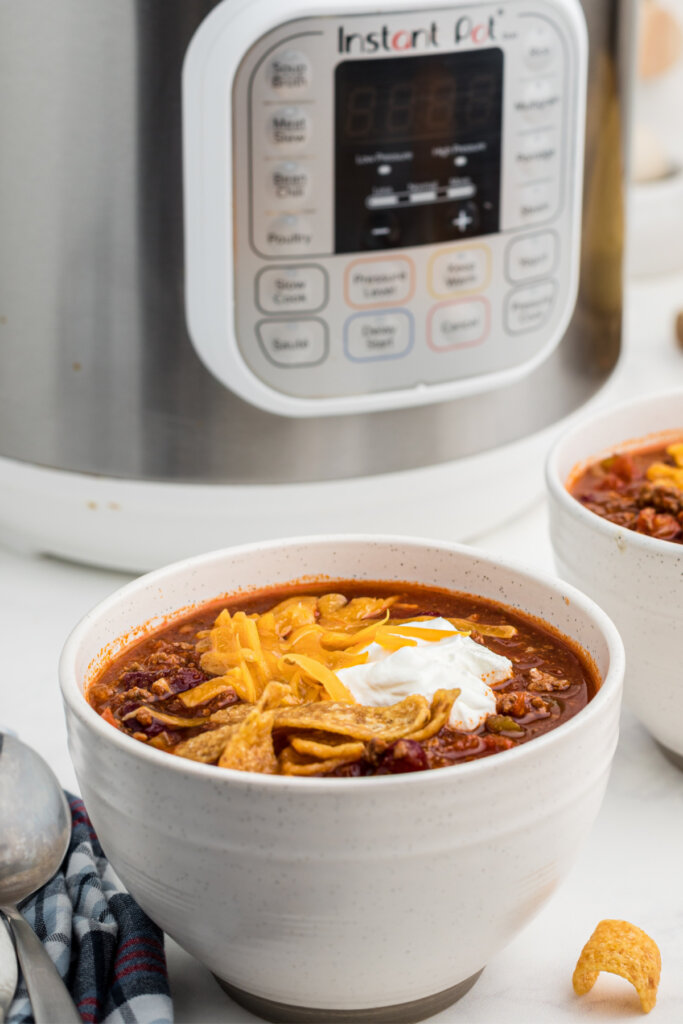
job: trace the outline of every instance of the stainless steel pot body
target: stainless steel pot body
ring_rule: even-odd
[[[561,344],[542,366],[511,387],[455,401],[393,412],[300,420],[271,415],[247,404],[215,380],[198,359],[185,327],[181,150],[181,67],[191,35],[216,4],[208,0],[2,0],[0,18],[0,455],[41,466],[129,479],[239,484],[327,480],[381,473],[450,461],[506,443],[544,428],[584,403],[604,382],[618,359],[621,338],[624,183],[623,153],[627,103],[623,83],[629,52],[624,22],[633,12],[631,0],[582,0],[590,36],[590,53],[580,288],[575,314]]]

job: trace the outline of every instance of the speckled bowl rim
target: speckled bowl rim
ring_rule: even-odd
[[[679,398],[683,408],[683,388],[676,388],[625,401],[602,410],[590,416],[582,417],[561,435],[554,444],[547,457],[545,469],[546,485],[550,495],[577,520],[604,537],[643,551],[676,561],[683,557],[683,546],[664,540],[647,536],[617,525],[589,510],[571,495],[559,470],[559,464],[563,457],[565,449],[573,443],[577,436],[592,426],[600,427],[629,410],[642,409],[652,405],[654,412],[658,402]],[[572,469],[584,461],[600,457],[601,451],[597,445],[573,463]],[[658,428],[653,425],[652,434],[671,432],[671,428]],[[626,437],[620,443],[627,445],[633,442],[637,443],[639,439]]]
[[[549,574],[538,572],[513,561],[491,557],[474,547],[450,542],[405,536],[355,534],[327,535],[323,534],[252,543],[220,549],[173,563],[139,577],[113,592],[84,616],[68,636],[59,661],[59,680],[63,700],[73,715],[104,744],[111,744],[142,762],[159,766],[177,775],[198,777],[231,786],[276,787],[285,792],[320,792],[327,788],[357,792],[357,786],[402,787],[436,785],[457,773],[457,778],[486,776],[522,759],[528,758],[584,727],[590,720],[599,715],[623,682],[625,662],[624,646],[615,625],[596,603],[576,588]],[[243,772],[180,758],[150,747],[112,728],[89,704],[79,686],[75,670],[76,653],[96,620],[138,590],[167,581],[169,577],[197,570],[222,558],[296,546],[363,544],[435,549],[476,559],[481,565],[505,570],[519,579],[541,585],[566,598],[591,619],[607,645],[610,666],[597,693],[580,712],[564,724],[515,749],[498,752],[493,756],[436,770],[392,775],[355,778],[302,778]]]

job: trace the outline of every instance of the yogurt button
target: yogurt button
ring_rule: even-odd
[[[256,326],[258,340],[263,351],[270,362],[282,367],[294,367],[313,366],[323,362],[327,355],[328,346],[326,326],[323,321],[316,319],[305,320],[262,320]]]
[[[547,231],[517,239],[510,243],[507,252],[507,275],[510,281],[516,283],[546,276],[554,270],[557,256],[557,237],[553,232]]]

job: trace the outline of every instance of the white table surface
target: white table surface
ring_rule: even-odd
[[[665,1024],[683,1023],[683,773],[672,767],[629,712],[624,710],[620,742],[601,815],[573,871],[539,915],[508,948],[492,961],[475,987],[461,1002],[431,1020],[451,1024],[522,1024],[631,1020],[641,1014],[634,990],[623,980],[603,974],[590,994],[577,1000],[570,981],[578,953],[600,918],[626,918],[646,930],[659,943],[663,961],[662,982],[653,1020]],[[66,788],[77,789],[69,758],[57,679],[57,658],[68,631],[86,611],[129,578],[122,574],[0,549],[0,624],[5,641],[0,679],[0,721],[43,753]],[[683,352],[675,347],[672,324],[673,312],[683,306],[683,276],[630,286],[625,357],[604,399],[611,400],[683,383]],[[169,940],[167,950],[177,1021],[181,1024],[235,1023],[258,1020],[228,999],[205,968]],[[545,504],[541,498],[526,514],[476,541],[482,549],[552,572]]]

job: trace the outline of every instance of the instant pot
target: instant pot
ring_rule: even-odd
[[[509,516],[534,494],[540,454],[554,426],[595,395],[617,363],[621,337],[625,127],[633,0],[511,0],[417,4],[400,0],[298,0],[285,7],[274,0],[2,0],[0,21],[0,540],[93,562],[138,569],[206,548],[289,533],[364,529],[462,538]]]

